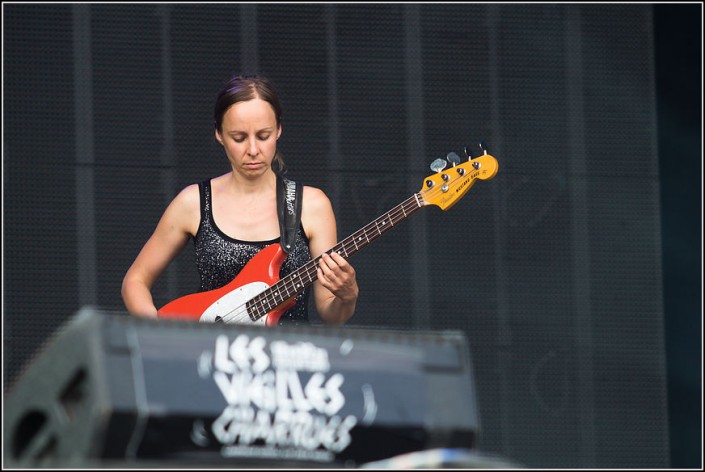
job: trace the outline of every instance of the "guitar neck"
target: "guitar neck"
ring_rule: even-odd
[[[350,257],[383,235],[423,206],[423,201],[418,197],[418,193],[414,195],[354,233],[341,241],[328,252],[336,252],[347,260]],[[312,261],[316,267],[321,256]]]
[[[425,205],[417,192],[408,199],[341,241],[326,253],[335,252],[347,260],[352,256],[393,228],[423,206]],[[317,270],[322,254],[303,265],[247,302],[248,312],[252,314],[253,318],[258,319],[299,293],[314,282],[317,278]]]

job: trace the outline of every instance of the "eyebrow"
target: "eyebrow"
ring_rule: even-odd
[[[246,131],[236,130],[229,130],[231,131],[226,131],[226,133],[231,135],[234,134],[247,134],[247,132]],[[265,129],[258,130],[254,133],[270,132],[273,132],[273,128],[263,128]]]

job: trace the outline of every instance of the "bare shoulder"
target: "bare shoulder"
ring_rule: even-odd
[[[335,243],[335,232],[336,225],[334,212],[330,200],[323,190],[315,187],[304,186],[302,212],[302,222],[306,235],[312,244],[312,251],[317,254],[326,249]]]
[[[182,211],[191,211],[200,208],[200,193],[198,184],[191,184],[184,188],[177,194],[172,203]]]
[[[311,246],[311,253],[314,257],[320,254],[334,245],[336,240],[336,229],[335,214],[330,200],[323,190],[315,187],[304,186],[303,205],[301,212],[301,221]]]
[[[175,229],[178,228],[182,231],[195,235],[200,221],[200,194],[198,184],[191,184],[181,190],[173,199],[166,210],[163,216],[163,221],[167,226]]]
[[[323,211],[330,211],[331,207],[331,203],[330,200],[323,190],[315,187],[308,186],[304,186],[303,199],[303,207],[304,211],[318,212]]]

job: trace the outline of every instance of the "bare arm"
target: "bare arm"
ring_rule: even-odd
[[[335,253],[329,254],[325,253],[337,243],[337,230],[335,216],[330,201],[322,190],[311,187],[304,187],[304,203],[302,209],[302,222],[309,238],[311,255],[315,258],[323,253],[317,272],[318,277],[313,286],[313,292],[316,308],[322,320],[328,324],[342,325],[351,318],[354,313],[359,292],[354,268],[341,256]]]
[[[157,318],[157,312],[151,292],[151,287],[160,275],[183,248],[190,236],[195,234],[200,218],[199,193],[197,185],[191,185],[178,194],[166,209],[153,233],[143,247],[124,277],[121,290],[123,301],[129,313],[138,316]]]

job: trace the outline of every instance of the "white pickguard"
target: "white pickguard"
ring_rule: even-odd
[[[253,282],[242,286],[230,292],[219,299],[206,309],[200,317],[199,322],[214,322],[220,317],[224,323],[247,324],[265,324],[267,317],[263,316],[256,321],[252,321],[247,310],[246,302],[265,290],[269,287],[266,282]]]

